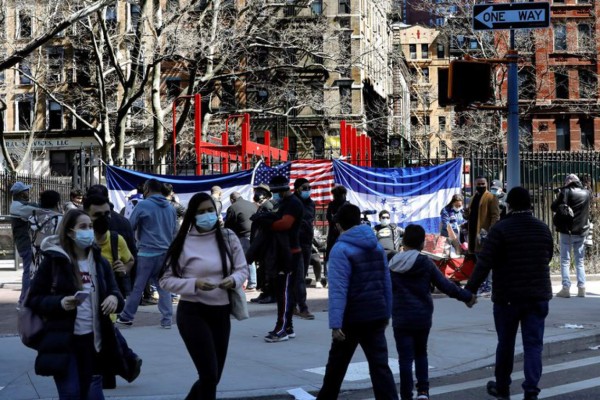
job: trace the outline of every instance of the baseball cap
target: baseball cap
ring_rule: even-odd
[[[18,181],[10,188],[10,193],[14,195],[15,194],[25,191],[30,190],[32,186],[30,185],[26,185],[25,183]]]

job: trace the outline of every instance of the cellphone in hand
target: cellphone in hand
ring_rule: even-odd
[[[81,303],[82,302],[89,296],[89,292],[85,291],[77,291],[74,296],[77,301]]]

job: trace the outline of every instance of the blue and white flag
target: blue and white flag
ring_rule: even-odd
[[[173,184],[174,193],[178,196],[180,202],[185,206],[193,195],[199,192],[205,192],[210,193],[210,189],[214,186],[222,187],[222,193],[223,213],[229,207],[230,203],[229,197],[231,193],[237,191],[246,199],[251,201],[253,193],[251,183],[253,170],[244,171],[226,174],[197,176],[182,176],[162,175],[138,172],[113,166],[107,166],[106,178],[110,199],[117,212],[126,205],[128,196],[135,192],[137,185],[153,178],[165,183]]]
[[[403,227],[411,223],[421,225],[427,233],[439,233],[440,225],[440,213],[443,207],[448,204],[453,194],[461,194],[461,181],[462,159],[460,158],[437,166],[402,168],[369,168],[355,166],[338,160],[334,160],[334,170],[335,182],[347,188],[347,200],[364,210],[374,210],[378,212],[385,209],[390,211],[392,221]],[[373,221],[379,220],[376,214],[369,218]]]

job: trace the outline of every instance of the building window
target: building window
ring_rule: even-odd
[[[469,49],[474,50],[480,49],[479,48],[479,43],[477,39],[475,38],[471,38],[469,42]]]
[[[31,75],[31,71],[30,66],[28,62],[22,62],[19,67],[18,73],[19,75],[19,83],[22,85],[28,85],[32,84],[32,81],[30,77]]]
[[[61,130],[63,127],[63,112],[62,105],[57,102],[53,101],[48,101],[48,112],[47,129],[52,130]]]
[[[18,13],[17,26],[18,38],[32,38],[32,19],[29,11],[25,10],[19,10]]]
[[[445,141],[441,140],[439,144],[440,156],[440,157],[445,158],[449,157],[448,156],[448,147]]]
[[[553,28],[554,34],[554,51],[566,51],[567,49],[566,24],[554,24]]]
[[[445,49],[444,44],[440,43],[438,43],[437,46],[437,57],[438,59],[442,59],[445,58]]]
[[[350,1],[352,0],[338,0],[339,7],[338,8],[338,14],[350,14],[351,10],[350,5]]]
[[[267,104],[269,99],[269,94],[268,90],[264,88],[261,88],[257,90],[256,95],[256,100],[257,104],[263,106]]]
[[[170,98],[175,98],[179,96],[181,92],[181,82],[182,82],[181,78],[167,78],[166,82],[167,96]]]
[[[29,130],[32,128],[33,116],[33,97],[28,94],[26,95],[21,95],[17,98],[16,105],[17,123],[16,130],[20,131]]]
[[[555,84],[555,95],[557,99],[569,99],[569,78],[567,72],[554,72]]]
[[[311,10],[313,15],[322,15],[323,9],[323,4],[322,0],[314,0],[311,4]]]
[[[561,151],[570,151],[570,127],[568,119],[556,119],[556,150]]]
[[[74,159],[76,155],[76,151],[50,151],[50,168],[52,176],[68,176],[73,173],[73,169]]]
[[[579,98],[586,99],[593,99],[597,97],[597,84],[598,82],[597,75],[590,70],[586,69],[580,69],[579,72]]]
[[[578,47],[579,51],[586,52],[591,52],[594,50],[595,44],[593,39],[592,32],[590,24],[584,23],[578,25]]]
[[[423,79],[423,83],[429,83],[429,68],[425,68],[427,67],[423,68],[422,69]]]
[[[136,30],[141,17],[141,9],[139,5],[137,4],[130,4],[129,11],[129,16],[130,20],[129,27],[128,27],[130,32],[135,32]]]
[[[91,83],[90,69],[89,64],[91,58],[90,53],[86,50],[78,49],[74,49],[74,60],[73,64],[75,71],[75,79],[78,84],[83,87],[88,87]]]
[[[417,48],[416,44],[409,44],[409,55],[410,59],[417,59],[417,52],[416,48]]]
[[[117,26],[117,13],[116,6],[112,5],[110,5],[106,7],[105,12],[105,21],[108,29],[111,30],[116,30]]]
[[[421,50],[422,58],[425,59],[429,58],[429,48],[428,44],[421,44]]]
[[[231,110],[235,109],[236,105],[236,100],[234,80],[232,79],[225,79],[221,81],[222,90],[221,95],[222,105],[223,109]]]
[[[351,114],[352,110],[352,104],[351,89],[350,85],[340,85],[339,88],[341,114]]]
[[[519,98],[523,100],[531,100],[535,99],[536,93],[536,82],[535,69],[530,67],[522,67],[518,72]]]
[[[61,47],[48,47],[47,50],[47,65],[46,82],[49,84],[54,84],[59,83],[63,81],[62,77],[64,68],[64,49]]]
[[[440,132],[442,132],[446,131],[446,116],[439,116],[438,119],[439,128]]]
[[[145,100],[143,95],[135,99],[131,107],[129,116],[130,128],[143,128],[145,125]]]
[[[589,118],[581,118],[579,121],[581,133],[581,144],[584,149],[594,149],[594,124],[593,119]]]

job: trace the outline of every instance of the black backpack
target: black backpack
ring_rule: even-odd
[[[564,190],[563,193],[563,203],[559,204],[557,209],[553,217],[553,223],[556,228],[559,232],[570,232],[572,228],[574,219],[574,213],[571,207],[568,206],[567,201],[568,191]]]

